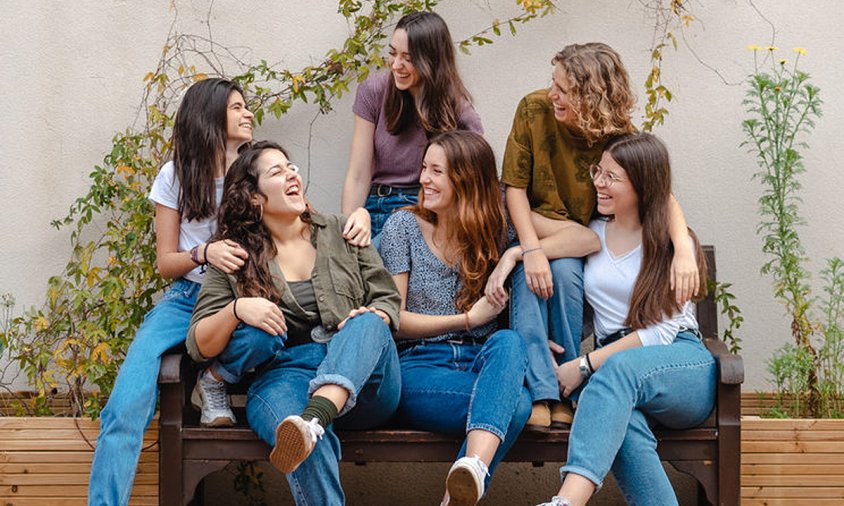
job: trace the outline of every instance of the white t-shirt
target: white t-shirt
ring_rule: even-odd
[[[148,198],[153,202],[178,211],[178,202],[181,189],[179,181],[175,176],[174,162],[168,161],[161,169],[156,177]],[[180,223],[180,229],[178,251],[188,251],[194,247],[208,241],[215,232],[217,224],[216,215],[211,217],[200,220],[187,221],[183,218]],[[184,275],[184,278],[201,284],[205,276],[202,269],[198,266]],[[222,197],[224,178],[215,178],[215,211],[218,207]]]
[[[632,250],[618,257],[614,256],[607,247],[605,233],[607,221],[600,219],[590,221],[589,228],[596,232],[601,242],[601,250],[588,256],[584,269],[584,286],[586,298],[594,310],[594,331],[598,339],[610,335],[624,328],[634,287],[641,267],[642,257],[642,249],[641,244]],[[666,315],[663,320],[643,329],[637,329],[639,337],[643,345],[671,344],[681,329],[697,329],[698,325],[694,313],[694,305],[688,301],[680,312],[670,317]]]

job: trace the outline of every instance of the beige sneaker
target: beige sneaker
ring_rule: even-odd
[[[317,419],[306,421],[297,415],[291,415],[284,419],[278,426],[276,430],[276,443],[269,457],[271,463],[283,473],[293,472],[311,453],[318,439],[322,438],[324,430]]]
[[[538,401],[533,403],[530,417],[526,423],[525,429],[528,430],[547,433],[552,423],[551,412],[548,401]]]
[[[573,421],[574,412],[571,405],[571,401],[564,400],[558,403],[554,403],[551,409],[551,413],[550,417],[551,421],[550,426],[554,429],[569,429]]]
[[[464,456],[456,461],[451,468],[446,479],[446,487],[449,497],[448,506],[475,506],[484,494],[485,479],[489,474],[487,465],[476,455],[472,457]]]

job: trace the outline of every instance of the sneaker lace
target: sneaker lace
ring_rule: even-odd
[[[317,441],[317,439],[322,439],[325,432],[324,428],[320,424],[318,419],[312,418],[306,422],[312,442],[315,444]]]
[[[207,382],[203,381],[203,387],[205,400],[211,409],[225,409],[228,407],[226,387],[225,382]]]
[[[476,453],[472,458],[479,469],[483,472],[484,476],[488,477],[490,476],[489,472],[488,467],[483,461]]]

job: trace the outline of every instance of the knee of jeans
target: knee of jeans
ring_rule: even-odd
[[[508,354],[508,363],[519,364],[523,364],[526,369],[528,360],[525,340],[516,331],[508,329],[505,329],[494,332],[488,339],[488,346],[498,352],[502,352]]]
[[[373,312],[365,312],[347,321],[346,325],[350,326],[350,330],[359,331],[366,330],[366,336],[379,341],[392,340],[392,337],[389,328],[382,318]]]
[[[635,382],[636,372],[636,366],[631,359],[630,353],[616,353],[607,358],[596,373],[595,380],[602,381],[600,380],[610,381],[614,384],[618,382],[625,381]]]
[[[583,287],[583,258],[559,258],[550,261],[550,267],[555,286],[570,286]]]

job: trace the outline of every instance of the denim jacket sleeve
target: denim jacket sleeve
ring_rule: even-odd
[[[195,333],[198,322],[207,317],[215,314],[236,298],[237,294],[234,280],[214,266],[209,264],[208,268],[193,311],[186,339],[186,345],[188,353],[195,362],[206,362],[209,358],[203,357],[197,347]]]

